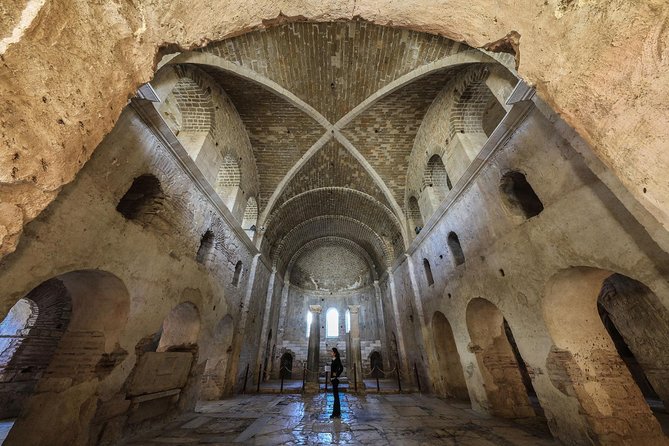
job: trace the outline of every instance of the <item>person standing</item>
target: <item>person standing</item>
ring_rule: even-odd
[[[340,357],[340,355],[337,348],[332,348],[332,355],[333,359],[330,368],[331,372],[331,376],[332,390],[334,398],[333,412],[330,418],[340,418],[341,416],[340,402],[338,389],[339,381],[339,377],[343,372],[343,366]]]

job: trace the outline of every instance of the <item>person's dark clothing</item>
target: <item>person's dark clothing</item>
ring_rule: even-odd
[[[340,417],[341,415],[340,402],[338,390],[338,386],[339,382],[338,378],[343,372],[343,366],[341,361],[339,357],[336,357],[331,363],[332,389],[334,399],[333,412],[331,417]]]

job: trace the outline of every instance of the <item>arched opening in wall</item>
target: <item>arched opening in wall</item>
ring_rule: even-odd
[[[326,337],[339,337],[339,314],[337,309],[333,308],[329,308],[326,313]]]
[[[419,234],[423,227],[423,221],[420,209],[416,197],[413,196],[409,198],[408,205],[408,210],[407,214],[409,219],[409,222],[412,232],[416,234]]]
[[[219,195],[228,209],[233,212],[240,189],[241,181],[241,171],[236,158],[231,154],[227,154],[224,158],[218,171],[216,182],[216,191]]]
[[[254,237],[256,232],[256,227],[258,216],[258,207],[256,199],[252,197],[248,199],[243,218],[242,227],[252,241]]]
[[[423,180],[424,193],[428,193],[430,201],[433,205],[433,209],[436,209],[447,194],[452,188],[451,180],[448,175],[441,157],[435,154],[429,159],[424,173]]]
[[[162,191],[159,180],[154,176],[150,174],[145,174],[135,179],[130,187],[118,203],[116,210],[123,215],[126,219],[136,221],[144,225],[148,225],[156,214],[161,212],[163,205],[163,201],[165,197]]]
[[[516,171],[511,171],[502,175],[499,188],[503,202],[509,211],[515,214],[518,214],[528,219],[537,215],[543,211],[544,207],[542,203],[527,180],[523,173]]]
[[[506,115],[506,111],[494,95],[491,92],[488,101],[485,105],[481,118],[481,123],[483,131],[488,138]]]
[[[430,286],[434,284],[434,279],[432,273],[430,264],[428,260],[427,259],[423,259],[423,263],[424,271],[426,279],[428,286]]]
[[[656,295],[644,284],[626,276],[599,269],[586,267],[574,267],[556,274],[548,283],[544,305],[544,314],[554,345],[547,361],[547,370],[557,386],[569,386],[583,407],[583,412],[592,432],[601,444],[630,441],[639,444],[663,444],[667,440],[661,429],[669,430],[665,408],[669,400],[669,312]],[[603,410],[602,401],[606,401],[607,410]],[[611,424],[608,429],[602,423]]]
[[[452,112],[450,120],[453,132],[461,134],[468,134],[476,138],[476,134],[482,134],[485,138],[489,137],[505,115],[506,111],[486,84],[488,73],[486,69],[477,68],[465,76],[469,76],[468,82],[464,84],[464,88],[460,93],[456,92],[456,100]],[[480,137],[479,141],[484,142]]]
[[[232,350],[232,344],[234,329],[234,323],[231,315],[227,315],[216,324],[216,326],[214,330],[212,344],[210,349],[211,353],[205,367],[202,379],[200,398],[204,400],[216,400],[222,397],[225,387],[227,376],[227,368],[229,360],[229,356]]]
[[[0,385],[0,419],[16,418],[50,363],[61,339],[68,327],[71,311],[71,300],[67,290],[61,281],[54,278],[41,284],[14,305],[0,325],[0,375],[6,377]]]
[[[63,444],[81,444],[82,429],[87,430],[89,426],[82,427],[80,417],[91,403],[96,404],[97,382],[103,382],[128,354],[117,344],[129,313],[129,294],[123,282],[112,274],[97,270],[81,270],[60,275],[45,281],[26,294],[9,322],[6,318],[2,328],[10,330],[23,322],[26,312],[30,314],[23,329],[13,334],[2,354],[2,374],[5,380],[0,386],[0,409],[6,412],[20,410],[19,415],[7,438],[7,444],[43,444],[45,438],[56,438]]]
[[[232,281],[232,285],[236,287],[238,287],[240,281],[243,268],[243,263],[240,261],[238,261],[235,266],[235,268]]]
[[[293,356],[290,352],[286,352],[281,356],[280,365],[280,378],[287,379],[292,379],[293,360]]]
[[[350,332],[351,318],[350,310],[348,308],[345,313],[345,333],[349,333]]]
[[[183,351],[192,352],[197,345],[200,328],[200,318],[198,309],[192,302],[183,302],[172,309],[163,322],[162,329],[162,334],[156,352],[179,351]]]
[[[486,299],[476,298],[471,300],[467,307],[466,314],[466,322],[472,345],[483,380],[490,411],[494,415],[506,418],[525,418],[543,414],[533,388],[530,394],[523,378],[523,372],[527,370],[519,353],[514,352],[514,347],[507,336],[504,317],[497,307]]]
[[[437,357],[437,367],[439,375],[439,380],[436,384],[437,392],[444,396],[469,401],[469,395],[459,354],[451,326],[444,314],[440,312],[435,312],[432,322],[436,359]]]
[[[465,257],[458,237],[455,232],[449,232],[447,239],[447,243],[451,252],[456,266],[460,265],[465,263]]]
[[[188,77],[200,73],[191,67],[187,69],[181,65],[174,68],[180,77],[169,96],[165,100],[159,109],[168,124],[192,159],[196,159],[203,145],[206,138],[211,132],[214,120],[214,104],[210,92],[202,88],[195,80]]]
[[[383,372],[383,366],[382,355],[377,351],[373,351],[369,357],[369,364],[372,378],[384,378],[385,376]]]
[[[214,234],[211,230],[207,230],[201,238],[200,245],[197,252],[196,257],[196,261],[204,265],[213,253],[215,246],[215,239]]]

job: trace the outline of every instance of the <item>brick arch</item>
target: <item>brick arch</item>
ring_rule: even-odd
[[[75,444],[80,424],[79,413],[84,411],[91,398],[95,398],[98,386],[129,354],[118,345],[130,311],[130,294],[123,281],[113,274],[100,270],[78,270],[56,276],[44,282],[26,295],[41,302],[63,302],[66,294],[71,304],[68,327],[64,332],[50,362],[44,371],[34,393],[26,400],[22,411],[9,434],[7,441],[11,444],[14,439],[21,439],[22,444],[41,444],[44,437],[42,426],[48,423],[48,431],[55,435],[64,443]],[[68,396],[74,387],[79,397],[73,399]],[[62,322],[67,306],[58,319]],[[52,413],[59,413],[60,417],[54,418]],[[41,298],[36,294],[45,294]]]

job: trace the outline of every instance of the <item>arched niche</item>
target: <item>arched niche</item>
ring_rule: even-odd
[[[96,404],[89,404],[95,400],[98,386],[129,354],[119,346],[120,337],[127,321],[130,308],[129,294],[124,282],[109,272],[98,270],[79,270],[60,275],[45,281],[27,294],[26,298],[34,302],[38,308],[37,323],[42,316],[48,319],[56,332],[63,331],[50,360],[46,366],[32,394],[25,401],[18,417],[6,440],[6,444],[43,444],[45,438],[58,438],[61,444],[78,444],[86,438],[96,410]],[[43,314],[39,316],[40,304]],[[76,367],[71,363],[76,358]]]
[[[192,302],[183,302],[172,309],[165,319],[162,326],[162,333],[156,352],[189,350],[197,344],[200,331],[200,316],[197,308]]]
[[[219,167],[216,179],[215,189],[228,209],[234,213],[235,207],[240,190],[241,178],[241,171],[238,160],[229,152],[223,159]]]
[[[554,344],[546,361],[546,368],[552,383],[569,398],[575,398],[580,408],[577,416],[583,424],[570,423],[562,429],[576,432],[571,435],[602,444],[669,444],[634,378],[639,372],[631,372],[613,341],[624,342],[643,369],[643,377],[658,384],[656,390],[666,398],[667,331],[668,311],[646,285],[629,278],[603,269],[588,267],[573,267],[556,273],[547,283],[543,305],[544,319]],[[613,325],[608,332],[605,323]]]
[[[468,391],[459,354],[451,326],[447,318],[440,312],[435,312],[432,321],[432,326],[437,364],[437,373],[440,380],[436,383],[437,391],[441,395],[469,401],[469,396]]]
[[[522,372],[524,365],[519,364],[518,356],[508,336],[503,315],[497,307],[488,300],[481,298],[475,298],[470,301],[466,310],[466,322],[471,341],[470,349],[474,352],[483,380],[490,412],[494,415],[506,418],[525,418],[535,416],[535,412],[528,395],[529,391],[523,379]]]
[[[216,324],[213,333],[213,338],[209,357],[207,360],[204,373],[202,379],[202,384],[200,398],[204,400],[215,400],[222,398],[228,376],[227,369],[229,361],[229,356],[232,350],[232,345],[234,329],[234,322],[231,315],[227,315]]]

